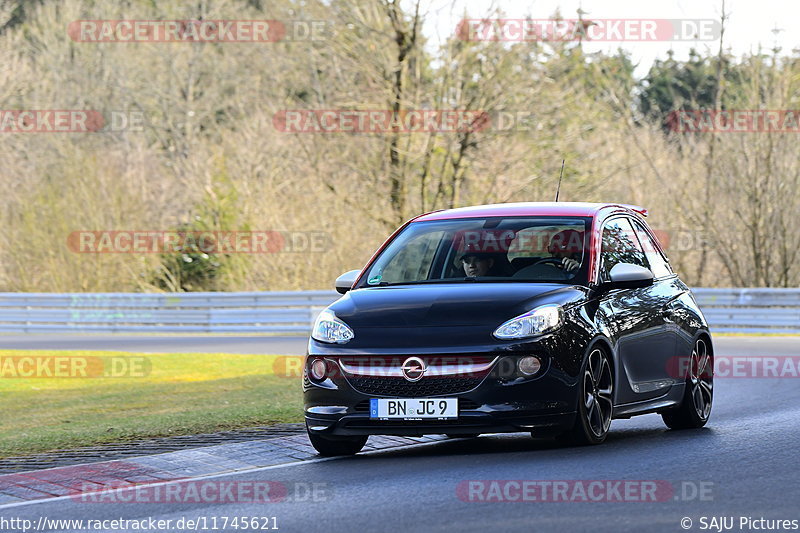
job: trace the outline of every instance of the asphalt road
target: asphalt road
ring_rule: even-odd
[[[561,448],[548,441],[536,441],[524,435],[485,436],[472,440],[454,440],[331,460],[313,461],[218,477],[214,481],[279,481],[288,487],[290,497],[317,482],[319,500],[273,503],[177,504],[171,503],[123,504],[81,503],[67,499],[0,509],[0,518],[22,517],[36,521],[40,516],[64,519],[172,519],[204,517],[210,531],[212,516],[220,527],[224,517],[275,517],[280,531],[314,532],[351,531],[482,531],[570,532],[575,531],[685,531],[680,522],[686,516],[694,522],[690,530],[709,530],[711,517],[734,518],[733,531],[757,530],[751,525],[740,529],[740,517],[800,520],[800,472],[797,453],[800,440],[800,388],[798,378],[725,378],[715,381],[715,404],[708,427],[694,431],[667,431],[658,414],[616,421],[605,445],[583,448]],[[607,502],[498,502],[464,501],[457,496],[458,484],[471,480],[580,480],[584,487],[592,480],[647,480],[672,487],[672,492],[657,492],[659,501]],[[722,337],[716,340],[717,355],[800,355],[800,338]],[[567,499],[580,500],[573,492]]]

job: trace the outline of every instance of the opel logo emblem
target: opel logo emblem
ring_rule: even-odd
[[[405,379],[411,382],[416,382],[422,378],[427,370],[427,368],[424,361],[418,357],[410,357],[404,361],[401,367],[401,370]]]

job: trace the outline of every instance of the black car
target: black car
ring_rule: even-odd
[[[445,210],[417,216],[395,232],[361,271],[350,271],[336,280],[336,289],[345,295],[318,315],[309,343],[303,378],[306,426],[313,446],[323,455],[356,454],[373,434],[416,436],[426,434],[466,436],[500,432],[530,432],[535,437],[554,437],[580,445],[604,442],[612,419],[657,412],[670,428],[699,428],[708,421],[713,397],[713,348],[708,326],[689,289],[672,270],[662,248],[644,219],[646,210],[629,205],[570,203],[513,203]]]

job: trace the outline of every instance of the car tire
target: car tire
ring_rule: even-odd
[[[574,445],[593,445],[605,442],[613,415],[613,376],[611,359],[605,351],[598,347],[594,347],[584,361],[582,366],[580,382],[578,386],[578,398],[576,415],[573,427],[565,433],[557,436],[557,440],[563,444]]]
[[[366,443],[368,436],[346,436],[331,438],[325,437],[313,432],[308,431],[309,439],[312,445],[320,455],[328,457],[354,455],[360,451]]]
[[[660,413],[664,422],[670,429],[695,429],[705,426],[709,418],[713,401],[713,356],[704,338],[699,338],[695,343],[688,368],[683,398],[678,408]]]

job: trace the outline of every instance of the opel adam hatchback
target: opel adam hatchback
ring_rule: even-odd
[[[667,257],[645,221],[646,210],[628,205],[575,203],[514,203],[452,209],[420,215],[403,225],[381,247],[362,270],[348,272],[336,280],[336,289],[345,295],[320,313],[313,327],[303,373],[305,419],[311,443],[323,455],[357,454],[370,435],[405,435],[442,434],[465,437],[498,432],[529,432],[535,437],[554,437],[577,444],[597,444],[605,441],[612,419],[657,412],[670,428],[697,428],[707,423],[713,399],[713,350],[708,325],[688,288],[671,269]]]

